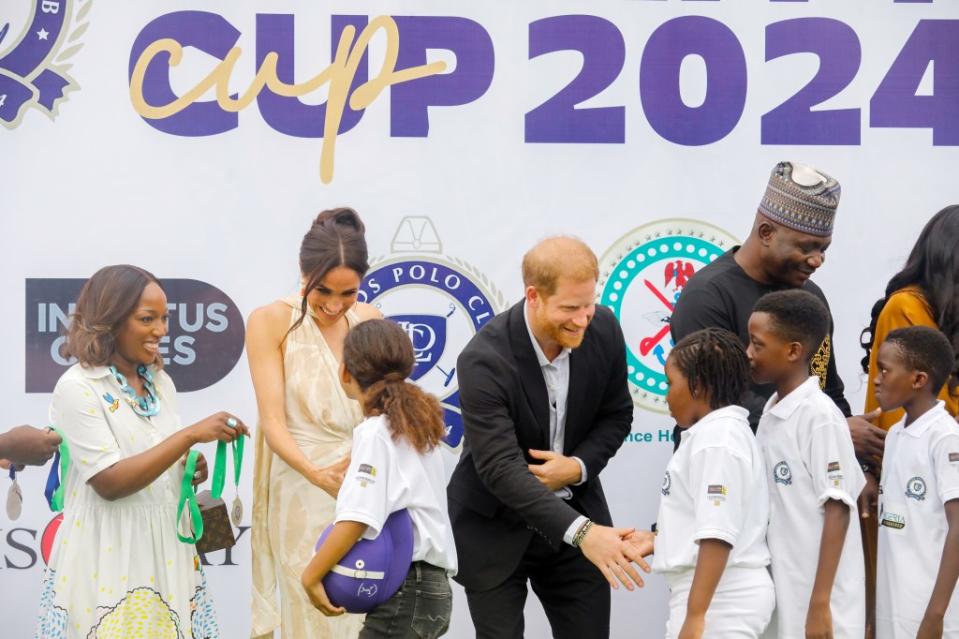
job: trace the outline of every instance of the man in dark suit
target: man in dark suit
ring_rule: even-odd
[[[484,326],[461,353],[457,364],[465,431],[464,450],[448,487],[449,509],[459,560],[458,580],[465,588],[477,638],[506,639],[523,636],[527,580],[545,608],[555,637],[604,638],[609,636],[610,586],[617,587],[617,580],[630,589],[643,583],[631,560],[648,570],[641,557],[652,550],[651,534],[614,528],[598,476],[630,432],[633,408],[628,390],[624,337],[611,311],[594,305],[598,269],[595,254],[581,241],[560,236],[543,241],[526,254],[523,261],[525,299]]]

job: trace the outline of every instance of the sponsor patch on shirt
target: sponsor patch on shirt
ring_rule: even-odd
[[[841,481],[843,478],[839,461],[834,461],[827,464],[827,477],[832,483],[836,487],[840,486]]]
[[[719,506],[722,501],[725,501],[728,490],[724,485],[716,484],[718,485],[708,485],[707,490],[707,497],[713,500],[714,506]]]
[[[949,462],[959,462],[959,452],[951,452],[948,454],[948,458]]]
[[[895,529],[902,529],[906,526],[906,521],[904,516],[889,512],[885,512],[882,517],[880,525]]]
[[[356,479],[360,484],[361,487],[365,488],[368,484],[375,483],[376,469],[375,467],[369,464],[360,464],[357,471],[358,474]]]

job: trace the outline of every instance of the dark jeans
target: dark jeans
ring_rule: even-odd
[[[413,563],[403,584],[394,596],[368,614],[358,639],[433,639],[441,636],[448,631],[452,609],[452,593],[446,571],[425,562],[419,561]]]

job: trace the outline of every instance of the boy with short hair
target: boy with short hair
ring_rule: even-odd
[[[955,587],[959,573],[959,427],[936,396],[955,368],[955,355],[950,342],[940,331],[924,326],[912,326],[890,332],[878,351],[875,393],[882,411],[905,408],[905,416],[891,428],[886,438],[880,485],[879,540],[877,579],[877,639],[959,637],[959,608]]]
[[[766,463],[770,497],[770,519],[767,536],[777,607],[773,626],[779,639],[804,639],[811,638],[862,639],[865,631],[864,566],[856,501],[866,481],[855,455],[846,419],[820,387],[819,377],[809,375],[830,326],[829,313],[821,301],[806,291],[798,289],[768,293],[757,302],[748,323],[750,342],[747,352],[755,382],[774,384],[777,390],[766,403],[756,434]]]

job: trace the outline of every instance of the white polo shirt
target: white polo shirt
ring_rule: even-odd
[[[881,479],[879,513],[880,518],[877,582],[877,635],[878,639],[915,637],[929,601],[939,570],[948,525],[943,503],[959,497],[959,426],[941,402],[906,427],[905,418],[894,425],[886,436]],[[959,637],[959,590],[954,590],[944,621],[944,637]]]
[[[850,520],[831,596],[831,613],[835,638],[863,639],[865,626],[864,563],[857,505],[857,499],[866,482],[855,455],[846,419],[828,396],[820,390],[818,377],[813,376],[781,400],[776,393],[767,402],[757,430],[757,439],[765,459],[770,498],[770,518],[767,537],[776,592],[778,633],[780,639],[805,639],[805,622],[818,564],[825,502],[831,498],[849,505]]]
[[[694,569],[697,561],[700,539],[721,539],[732,546],[726,567],[765,567],[771,562],[765,539],[769,512],[768,493],[762,456],[748,423],[748,411],[738,406],[730,406],[711,412],[681,434],[681,444],[667,465],[658,514],[653,569],[662,573],[681,573]]]
[[[336,521],[356,521],[369,526],[363,538],[376,539],[389,514],[405,508],[410,514],[414,529],[413,561],[425,561],[455,575],[457,568],[457,557],[447,508],[445,468],[439,447],[421,455],[403,438],[393,439],[386,415],[368,418],[354,428],[351,461],[336,501]]]

